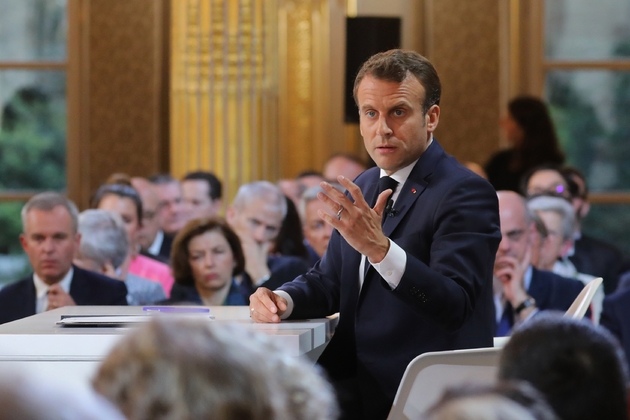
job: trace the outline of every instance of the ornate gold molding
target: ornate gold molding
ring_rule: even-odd
[[[278,168],[277,145],[277,121],[276,28],[276,1],[262,0],[172,0],[172,48],[171,123],[171,172],[178,177],[191,170],[204,169],[214,171],[224,182],[227,196],[232,196],[240,184],[256,179],[272,179],[277,177]]]

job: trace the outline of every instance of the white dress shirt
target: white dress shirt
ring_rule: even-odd
[[[159,230],[153,242],[149,248],[147,250],[148,253],[152,255],[159,255],[160,250],[164,239],[164,232],[161,230]]]

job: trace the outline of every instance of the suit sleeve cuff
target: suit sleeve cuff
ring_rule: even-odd
[[[397,287],[401,280],[405,270],[407,257],[406,253],[403,249],[390,239],[388,238],[390,245],[389,249],[384,259],[379,263],[370,263],[393,290]]]
[[[285,312],[279,317],[282,319],[287,319],[291,314],[293,310],[294,306],[293,300],[289,294],[283,291],[278,290],[273,292],[274,293],[280,297],[284,298],[287,302],[287,308]]]

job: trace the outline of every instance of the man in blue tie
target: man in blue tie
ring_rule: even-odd
[[[548,271],[538,270],[531,265],[531,249],[535,232],[534,220],[526,205],[525,199],[517,193],[510,191],[499,191],[498,193],[502,240],[497,251],[494,268],[496,317],[497,325],[496,336],[508,336],[514,325],[522,323],[540,310],[555,310],[566,311],[583,288],[583,284],[577,280],[565,278]]]
[[[326,252],[311,271],[273,292],[260,288],[250,299],[251,317],[258,322],[278,322],[282,319],[304,319],[340,313],[339,322],[332,340],[318,361],[327,371],[337,390],[344,419],[386,419],[406,366],[413,358],[423,352],[492,346],[495,324],[492,297],[492,270],[495,253],[500,240],[497,197],[491,185],[465,168],[443,150],[432,135],[439,122],[440,81],[435,69],[427,59],[412,51],[392,50],[372,56],[361,68],[355,80],[354,94],[360,116],[360,127],[366,149],[378,167],[366,170],[353,181],[341,176],[337,180],[349,191],[346,196],[324,182],[318,198],[328,205],[332,215],[320,211],[320,217],[335,228]]]

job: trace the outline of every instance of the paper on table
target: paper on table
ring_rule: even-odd
[[[62,315],[60,320],[55,324],[64,327],[118,327],[128,325],[137,325],[151,321],[154,317],[159,316],[176,317],[188,319],[195,319],[214,320],[215,317],[211,314],[209,310],[197,311],[186,310],[182,307],[179,311],[171,310],[167,311],[161,310],[151,310],[142,315],[85,315],[81,316],[67,315]]]

